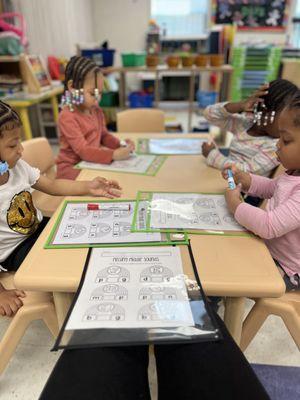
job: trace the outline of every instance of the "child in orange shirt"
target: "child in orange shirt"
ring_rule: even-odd
[[[82,57],[74,56],[70,60],[66,67],[65,78],[65,94],[62,99],[63,108],[60,114],[58,123],[60,134],[60,150],[57,159],[57,178],[75,179],[78,175],[80,171],[73,167],[82,160],[91,162],[108,164],[115,160],[123,160],[129,158],[130,152],[134,150],[134,143],[128,139],[126,141],[126,146],[121,147],[119,139],[107,131],[104,116],[102,111],[98,104],[100,100],[103,86],[103,77],[100,70],[92,60]]]

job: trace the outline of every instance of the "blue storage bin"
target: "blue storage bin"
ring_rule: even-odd
[[[143,92],[133,92],[129,94],[128,98],[130,105],[131,108],[149,108],[153,106],[154,95]]]
[[[199,90],[197,93],[197,98],[198,104],[200,108],[204,108],[217,102],[217,98],[218,94],[217,92],[213,92],[201,91]]]
[[[100,67],[108,67],[113,65],[114,61],[114,56],[115,50],[113,49],[105,49],[99,48],[97,49],[81,49],[81,55],[84,57],[90,58]]]

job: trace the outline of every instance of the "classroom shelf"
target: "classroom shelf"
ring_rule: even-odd
[[[184,109],[188,109],[188,131],[192,129],[191,125],[192,121],[192,114],[195,109],[195,104],[194,100],[195,96],[195,82],[196,76],[204,73],[208,73],[212,72],[217,73],[220,77],[219,81],[220,91],[222,87],[222,91],[220,100],[225,100],[229,99],[229,95],[231,83],[231,78],[233,71],[233,67],[229,65],[225,65],[220,67],[214,67],[210,66],[206,67],[198,67],[194,66],[190,67],[186,67],[170,68],[165,65],[154,67],[149,67],[145,66],[139,67],[113,67],[103,68],[104,74],[117,73],[119,74],[119,94],[120,108],[126,108],[128,104],[127,102],[126,87],[126,77],[128,73],[145,74],[154,80],[154,101],[155,107],[160,107],[161,103],[160,96],[160,81],[163,76],[185,76],[189,77],[189,94],[187,102],[184,105]],[[173,103],[179,103],[182,101],[176,101]]]

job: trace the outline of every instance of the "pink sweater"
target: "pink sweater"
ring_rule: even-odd
[[[261,198],[270,199],[267,204],[266,211],[252,206],[245,203],[240,204],[235,211],[235,218],[239,223],[265,240],[267,246],[273,258],[277,260],[288,275],[292,276],[296,274],[300,275],[300,176],[296,176],[284,174],[275,179],[251,175],[251,186],[248,193]]]
[[[72,112],[66,107],[60,112],[58,124],[60,135],[60,150],[56,161],[57,165],[57,178],[75,179],[81,171],[72,167],[82,160],[92,162],[109,164],[112,160],[113,151],[121,145],[119,139],[109,133],[106,128],[104,116],[101,108],[95,107],[91,110],[91,114],[87,115],[75,110]]]

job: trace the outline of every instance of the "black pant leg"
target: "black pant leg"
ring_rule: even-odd
[[[45,227],[49,220],[49,217],[44,217],[40,224],[35,232],[18,245],[16,249],[10,254],[8,258],[1,263],[2,266],[10,271],[16,271],[20,266],[29,252],[40,235]]]
[[[269,397],[253,371],[250,365],[226,329],[222,321],[217,317],[224,339],[217,342],[205,342],[193,344],[155,346],[155,351],[157,367],[159,400],[188,400],[192,399],[211,400],[267,400]]]
[[[147,371],[148,365],[148,346],[133,346],[131,347],[118,347],[96,348],[76,350],[65,350],[55,366],[41,395],[39,400],[150,400],[150,396]]]

